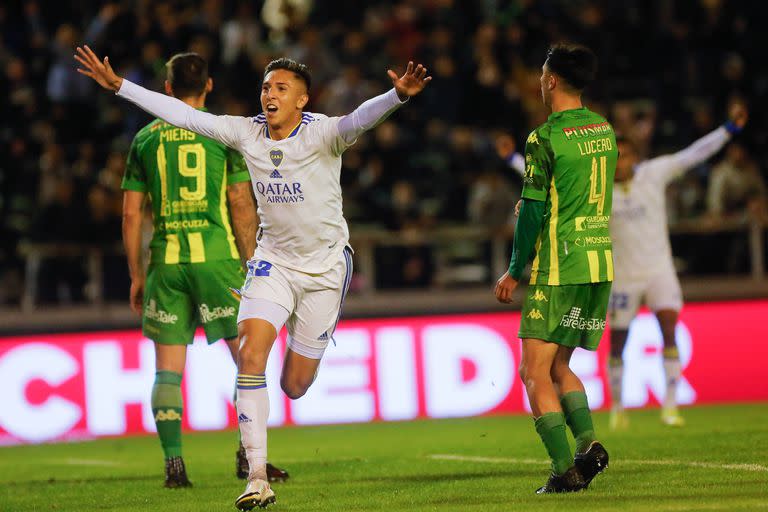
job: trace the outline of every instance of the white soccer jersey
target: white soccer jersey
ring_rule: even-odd
[[[338,262],[348,241],[348,228],[342,213],[342,198],[340,182],[341,155],[360,133],[375,126],[403,103],[393,89],[364,103],[348,116],[330,118],[321,114],[303,113],[301,121],[286,139],[271,140],[264,115],[246,117],[222,115],[218,116],[197,110],[174,98],[147,90],[124,79],[118,94],[169,123],[217,140],[241,152],[250,172],[260,218],[258,246],[253,257],[306,273],[319,274],[328,270]]]
[[[339,117],[330,118],[321,114],[304,113],[301,122],[293,135],[281,140],[271,140],[263,114],[250,119],[225,116],[218,117],[222,131],[228,131],[241,138],[233,147],[242,153],[250,172],[260,220],[256,258],[308,273],[323,273],[338,262],[349,238],[348,228],[342,212],[342,193],[340,183],[341,155],[348,145],[338,134]]]
[[[631,179],[623,183],[616,182],[614,186],[610,230],[613,246],[615,282],[620,283],[632,280],[642,280],[673,267],[672,256],[669,240],[665,195],[666,186],[689,169],[703,162],[720,150],[730,140],[730,135],[724,127],[720,127],[680,152],[651,159],[638,164]]]

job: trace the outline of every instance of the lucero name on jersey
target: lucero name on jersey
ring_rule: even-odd
[[[264,183],[258,180],[255,185],[258,195],[266,199],[267,203],[281,204],[296,203],[302,202],[305,200],[302,188],[302,184],[298,182],[288,183]]]

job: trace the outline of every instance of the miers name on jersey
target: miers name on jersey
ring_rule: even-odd
[[[161,142],[191,141],[196,139],[196,133],[180,128],[173,127],[169,129],[163,129],[160,134],[160,138]],[[166,127],[170,125],[165,124]]]

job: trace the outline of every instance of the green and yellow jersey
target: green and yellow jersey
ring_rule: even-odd
[[[125,175],[122,182],[122,189],[150,194],[153,215],[154,234],[150,244],[151,256],[150,262],[154,264],[199,263],[208,261],[240,259],[231,226],[226,193],[227,185],[250,180],[244,160],[240,154],[218,142],[157,119],[139,131],[133,140],[127,160]]]
[[[530,284],[555,286],[613,281],[613,264],[611,240],[608,227],[611,213],[613,183],[618,152],[613,128],[604,118],[583,107],[551,114],[547,121],[531,133],[527,139],[525,154],[526,167],[522,198],[545,202],[545,214],[536,244],[536,254],[533,262]]]

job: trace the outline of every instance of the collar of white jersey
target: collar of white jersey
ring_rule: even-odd
[[[291,138],[298,134],[302,126],[306,125],[310,122],[316,119],[306,112],[302,112],[302,116],[301,119],[286,138]],[[267,139],[272,139],[267,122],[264,125],[264,134]]]

